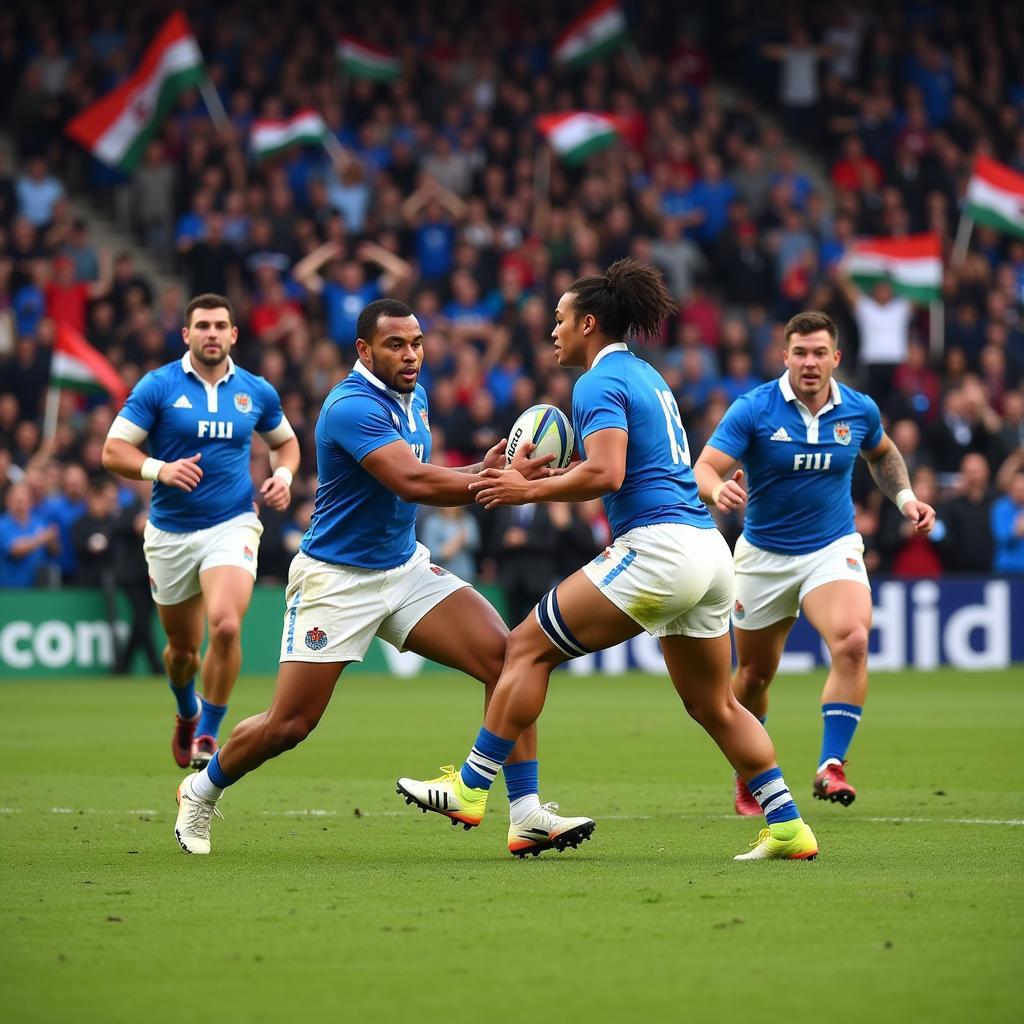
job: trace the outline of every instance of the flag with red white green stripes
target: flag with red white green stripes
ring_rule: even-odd
[[[570,112],[539,116],[536,120],[537,127],[560,158],[568,164],[578,164],[594,153],[613,145],[621,136],[620,122],[615,115],[582,111]]]
[[[120,407],[128,396],[128,389],[118,372],[110,362],[71,326],[63,322],[57,322],[50,374],[50,387],[86,393],[106,392],[114,404]]]
[[[626,38],[628,29],[624,11],[615,0],[599,0],[569,25],[556,43],[553,56],[556,64],[570,68],[583,67],[620,47]]]
[[[207,76],[201,52],[184,15],[176,11],[165,22],[144,55],[140,66],[127,81],[80,113],[66,125],[65,132],[92,153],[97,160],[126,172],[134,169],[151,139],[155,136],[178,97],[188,89],[199,85]]]
[[[848,250],[843,262],[844,269],[853,281],[867,291],[883,280],[888,282],[896,293],[918,302],[926,303],[940,299],[943,271],[940,237],[932,233],[898,238],[867,238],[856,240]]]
[[[346,35],[339,40],[336,49],[337,56],[346,74],[353,78],[385,82],[395,81],[401,74],[401,63],[396,55],[355,37]]]
[[[977,223],[1007,233],[1024,236],[1024,175],[986,156],[979,155],[975,161],[966,192],[965,213]]]

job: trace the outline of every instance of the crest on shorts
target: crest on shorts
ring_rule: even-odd
[[[861,571],[861,565],[858,560],[853,558],[847,557],[846,560],[847,567],[852,570],[857,571]]]
[[[317,626],[305,633],[305,645],[312,650],[317,651],[321,650],[328,643],[328,637],[326,633]]]
[[[157,593],[158,587],[156,580],[150,575],[149,578],[149,582],[152,593]]]
[[[742,603],[737,599],[734,604],[733,615],[735,619],[742,620],[745,616],[745,609]]]
[[[448,571],[434,564],[430,564],[429,568],[431,572],[438,576],[445,576],[449,574]]]
[[[429,424],[427,410],[422,408],[419,410],[419,414],[425,428],[429,431]]]
[[[252,399],[247,393],[242,392],[234,394],[234,404],[237,411],[244,414],[251,412],[252,408]]]
[[[849,445],[851,438],[851,430],[850,425],[844,421],[834,424],[833,429],[833,436],[835,441],[842,445]]]
[[[609,560],[612,556],[609,548],[606,548],[592,560],[592,564],[599,565]]]
[[[244,558],[248,561],[253,561],[254,553],[252,549],[247,544],[243,548],[243,554]]]

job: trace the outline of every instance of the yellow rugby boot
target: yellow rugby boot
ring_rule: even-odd
[[[460,822],[467,830],[479,825],[485,813],[488,791],[469,787],[464,784],[459,771],[452,764],[441,768],[442,775],[434,779],[421,781],[403,777],[397,780],[396,792],[405,798],[407,804],[416,804],[424,813],[431,811],[441,814],[451,819],[453,826]]]
[[[734,857],[735,861],[751,861],[771,859],[783,859],[814,860],[818,855],[818,844],[810,827],[801,818],[765,827],[761,830],[756,842],[752,843],[749,851]]]

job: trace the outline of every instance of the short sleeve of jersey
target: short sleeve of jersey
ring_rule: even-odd
[[[275,388],[264,379],[260,377],[260,383],[263,390],[263,411],[255,427],[255,431],[262,434],[274,430],[280,423],[283,417],[280,397]]]
[[[587,373],[575,383],[573,397],[574,417],[578,436],[584,439],[599,430],[613,428],[628,430],[627,415],[628,396],[626,383],[619,379]]]
[[[880,412],[876,402],[871,397],[863,395],[866,432],[861,445],[861,451],[868,451],[878,446],[884,435],[884,431],[881,422]]]
[[[327,413],[325,425],[328,437],[348,452],[356,461],[360,461],[375,450],[402,438],[387,411],[377,401],[359,396],[349,396],[336,401]]]
[[[148,432],[152,430],[158,414],[160,403],[161,383],[151,371],[143,376],[133,389],[118,415],[127,419]]]
[[[746,396],[742,396],[730,406],[707,442],[708,445],[717,449],[737,460],[742,459],[755,435],[755,424],[751,401]]]

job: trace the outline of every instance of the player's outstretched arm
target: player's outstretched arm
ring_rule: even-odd
[[[383,485],[407,502],[438,507],[469,505],[474,501],[468,487],[472,478],[458,470],[419,462],[405,440],[397,440],[375,449],[362,458],[360,465]]]
[[[910,485],[909,475],[905,461],[888,434],[884,434],[878,446],[862,453],[868,464],[870,472],[882,492],[897,506],[904,517],[913,524],[916,533],[929,533],[934,528],[936,513],[933,507],[917,499]]]
[[[746,502],[746,492],[742,483],[744,474],[736,459],[724,452],[706,444],[693,469],[700,497],[705,503],[718,509],[723,512],[728,512],[742,508]]]
[[[560,475],[529,480],[518,470],[526,456],[518,453],[510,468],[504,471],[486,469],[470,486],[476,497],[476,501],[489,509],[501,505],[517,505],[547,501],[582,502],[618,491],[625,476],[628,435],[626,431],[616,427],[598,430],[586,437],[587,458]]]

